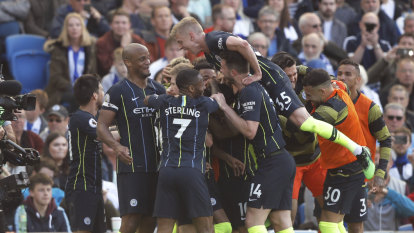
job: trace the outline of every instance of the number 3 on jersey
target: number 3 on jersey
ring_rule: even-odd
[[[180,125],[181,125],[180,129],[178,131],[175,136],[175,138],[181,138],[182,135],[188,126],[191,122],[193,120],[189,119],[185,119],[175,118],[173,120],[173,124]]]

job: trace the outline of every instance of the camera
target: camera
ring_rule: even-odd
[[[371,33],[377,25],[378,24],[372,23],[365,23],[365,27],[367,32]]]

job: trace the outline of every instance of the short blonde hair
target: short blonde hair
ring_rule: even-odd
[[[190,30],[194,32],[195,33],[202,33],[203,31],[203,29],[199,22],[194,18],[192,17],[186,17],[184,18],[176,24],[174,26],[172,30],[171,29],[170,37],[171,37],[175,39],[176,35],[179,34],[190,31]]]
[[[57,40],[58,41],[62,42],[62,44],[65,48],[70,46],[70,42],[68,32],[68,22],[70,18],[78,18],[81,23],[82,32],[80,45],[83,46],[90,46],[92,43],[92,39],[89,33],[86,28],[84,21],[84,20],[80,14],[76,13],[69,13],[65,18],[61,33],[60,34]]]
[[[190,64],[191,64],[191,61],[189,59],[182,57],[176,57],[178,58],[173,58],[175,59],[171,60],[168,66],[172,68],[178,65],[179,64],[185,63]]]

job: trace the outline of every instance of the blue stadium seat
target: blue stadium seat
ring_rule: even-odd
[[[413,227],[412,224],[406,224],[401,226],[400,226],[398,230],[401,231],[413,231]]]
[[[0,43],[1,41],[0,48],[1,60],[5,60],[6,58],[5,46],[4,42],[6,37],[11,36],[9,35],[19,34],[20,30],[20,27],[18,22],[16,21],[10,21],[12,22],[0,23]]]
[[[27,93],[35,89],[44,89],[46,86],[48,81],[47,76],[47,65],[50,59],[50,55],[43,51],[29,50],[25,50],[14,53],[11,58],[11,70],[14,78],[22,83],[22,93]]]
[[[8,36],[6,39],[6,52],[8,63],[9,61],[10,64],[12,55],[20,51],[26,50],[43,51],[43,44],[45,43],[46,39],[43,37],[35,35],[23,34],[21,35],[16,35]]]

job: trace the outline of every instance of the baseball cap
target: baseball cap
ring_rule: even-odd
[[[56,115],[60,117],[65,118],[69,116],[69,114],[67,110],[64,106],[60,105],[54,105],[49,109],[48,116],[52,115]]]

